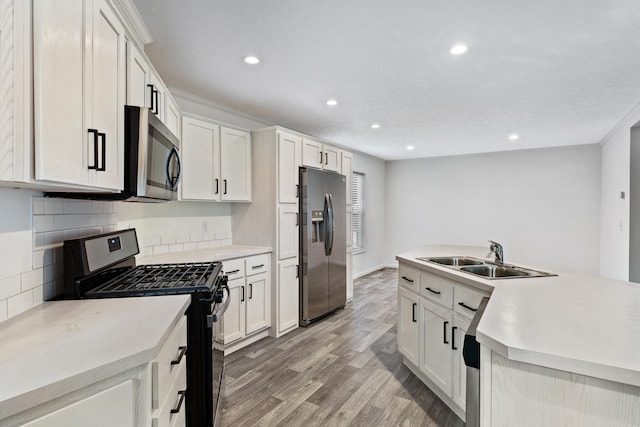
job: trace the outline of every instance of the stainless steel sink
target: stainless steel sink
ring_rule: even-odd
[[[471,266],[482,265],[483,261],[474,258],[468,257],[433,257],[429,258],[417,258],[424,261],[428,261],[436,263],[443,265],[452,266]]]
[[[448,257],[427,257],[417,258],[418,260],[435,263],[460,272],[471,274],[487,279],[529,278],[555,276],[555,274],[525,268],[514,265],[497,263],[487,260],[464,256],[452,256]]]
[[[478,265],[474,266],[462,267],[459,270],[488,278],[524,277],[525,276],[531,277],[530,273],[511,267],[500,266],[492,265]]]

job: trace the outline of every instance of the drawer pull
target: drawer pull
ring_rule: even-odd
[[[182,391],[178,391],[178,396],[179,394],[180,398],[177,405],[174,409],[171,409],[171,414],[175,414],[180,412],[181,408],[185,398],[186,392],[186,390],[180,390]]]
[[[171,365],[175,365],[180,364],[187,350],[187,346],[179,346],[180,353],[179,354],[177,359],[171,361]]]
[[[416,315],[416,311],[417,303],[413,303],[412,306],[412,322],[416,323],[417,322]]]
[[[447,341],[447,327],[449,323],[448,321],[444,321],[443,324],[443,343],[445,344],[449,344],[449,341]]]
[[[473,308],[467,305],[463,302],[460,302],[457,304],[471,311],[476,312],[478,310],[477,308]]]
[[[402,276],[402,280],[403,279],[408,282],[413,283],[414,283],[414,280],[410,279],[405,276]]]
[[[237,269],[235,270],[234,270],[226,272],[227,275],[239,273],[238,272],[241,270]]]
[[[459,327],[454,326],[453,328],[452,326],[452,333],[451,346],[452,350],[456,350],[459,348],[455,346],[455,333],[458,328]]]
[[[252,266],[252,269],[256,269],[264,267],[264,264],[259,264],[261,265]]]
[[[437,291],[429,287],[424,288],[434,294],[439,295],[441,294],[441,291]]]

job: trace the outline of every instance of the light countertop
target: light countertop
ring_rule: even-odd
[[[151,255],[137,256],[135,261],[139,264],[156,264],[171,263],[194,262],[203,262],[222,261],[236,258],[247,257],[272,252],[272,248],[260,246],[234,245],[230,245],[220,247],[197,250],[176,252]]]
[[[489,280],[416,259],[420,257],[466,255],[484,259],[489,249],[480,247],[454,246],[439,245],[420,248],[401,254],[395,257],[401,262],[439,274],[480,289],[492,292],[489,303],[477,328],[477,340],[483,345],[509,359],[628,384],[640,386],[640,285],[627,282],[597,277],[563,273],[552,277],[521,278]],[[531,267],[517,262],[512,263],[526,267]]]
[[[184,314],[190,302],[190,295],[172,296],[74,300],[46,302],[0,324],[0,420],[51,399],[82,388],[99,381],[152,361]]]

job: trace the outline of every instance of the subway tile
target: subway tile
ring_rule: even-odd
[[[60,214],[64,213],[64,199],[52,198],[46,198],[44,201],[44,206],[45,214],[51,215],[52,214]]]
[[[44,232],[51,231],[55,230],[54,216],[48,215],[33,215],[33,230],[36,232]]]
[[[140,255],[143,256],[152,255],[153,253],[152,247],[141,247],[140,250]]]
[[[211,241],[216,240],[216,234],[212,232],[205,232],[207,233],[203,233],[203,239]]]
[[[219,243],[220,241],[220,246],[229,246],[233,244],[231,239],[226,239],[222,240],[218,240]]]
[[[210,247],[212,248],[216,248],[221,246],[221,240],[212,240],[214,241],[210,241]]]
[[[29,271],[21,274],[21,288],[23,292],[27,291],[41,285],[45,282],[44,278],[44,274],[45,268],[40,268],[38,269]]]
[[[53,299],[56,297],[55,286],[55,282],[44,283],[42,292],[43,298],[44,301],[48,301]],[[34,298],[35,300],[35,295]]]
[[[87,237],[92,235],[101,234],[102,231],[101,228],[83,228],[79,229],[65,230],[64,233],[64,240],[76,239],[78,238]]]
[[[93,201],[92,204],[92,211],[94,214],[103,213],[104,213],[104,203],[99,201]]]
[[[63,214],[59,215],[55,215],[55,230],[65,230],[83,228],[90,227],[96,225],[93,215],[83,214]]]
[[[158,246],[154,246],[152,249],[154,255],[160,254],[164,254],[169,252],[168,248],[170,247],[167,245],[160,245]]]
[[[45,283],[60,279],[62,279],[64,274],[64,270],[63,263],[57,263],[44,268],[44,274],[43,283]]]
[[[190,241],[193,242],[200,242],[204,240],[205,240],[204,237],[203,233],[193,233],[191,234],[190,235]]]
[[[39,233],[34,233],[33,235],[34,245],[34,249],[40,249],[45,247],[45,234],[46,233],[43,232]]]
[[[27,310],[34,306],[33,299],[33,290],[29,290],[19,294],[8,299],[8,319]]]
[[[7,307],[8,305],[8,301],[9,300],[5,299],[4,300],[0,300],[0,322],[5,321],[8,317],[8,311]]]
[[[36,306],[40,304],[44,301],[44,286],[40,286],[33,289],[33,306]]]
[[[153,237],[148,237],[141,239],[140,239],[139,243],[141,247],[146,247],[157,246],[161,244],[161,240],[159,236],[155,236]]]
[[[64,213],[71,214],[78,214],[93,213],[93,208],[92,201],[80,200],[65,199],[64,204]]]
[[[54,263],[59,263],[63,262],[64,251],[62,246],[58,246],[60,247],[55,247],[52,249],[54,254]]]
[[[44,198],[40,197],[33,197],[32,200],[32,214],[35,215],[43,215],[45,212],[45,207]]]
[[[16,295],[21,292],[21,278],[20,275],[10,277],[0,280],[0,301]]]
[[[196,242],[196,245],[198,250],[203,249],[207,249],[211,248],[211,242],[209,241],[202,241],[200,242]]]
[[[32,268],[35,269],[42,268],[42,267],[50,265],[54,263],[54,249],[44,249],[42,250],[37,250],[32,253]]]
[[[103,225],[103,232],[105,233],[112,232],[117,230],[117,226],[118,225],[114,224]]]
[[[190,241],[190,236],[187,234],[176,235],[176,243],[186,243]]]
[[[169,252],[180,252],[184,251],[184,245],[181,243],[177,243],[179,244],[175,244],[169,245]]]
[[[59,247],[63,245],[65,238],[64,231],[54,231],[45,233],[45,246],[48,248],[55,247]]]
[[[169,235],[165,236],[161,236],[161,244],[163,245],[167,245],[176,243],[176,237],[172,235]]]
[[[184,250],[187,251],[196,250],[197,248],[197,243],[193,242],[189,243],[184,243]]]

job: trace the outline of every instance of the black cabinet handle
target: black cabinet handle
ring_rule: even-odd
[[[429,287],[424,288],[434,294],[439,295],[441,294],[441,291],[437,291]]]
[[[451,346],[452,350],[456,350],[458,349],[455,345],[455,332],[457,329],[458,328],[454,326],[453,328],[452,326],[452,333]]]
[[[215,194],[218,194],[219,192],[219,180],[217,177],[215,180]]]
[[[237,269],[235,270],[234,270],[226,272],[227,275],[235,274],[239,272],[241,270]]]
[[[223,179],[223,188],[224,186],[223,194],[227,195],[227,180],[225,179]]]
[[[180,397],[179,401],[177,405],[174,409],[171,409],[171,414],[175,414],[180,412],[181,407],[184,401],[186,393],[186,390],[182,390],[177,392]]]
[[[445,344],[449,344],[449,342],[447,340],[447,327],[449,323],[450,322],[446,321],[443,324],[443,343]]]
[[[179,346],[180,353],[179,354],[177,359],[171,361],[171,365],[175,365],[180,364],[181,361],[186,353],[187,347],[185,346]]]
[[[416,315],[416,311],[417,303],[413,303],[412,306],[412,320],[414,323],[417,322]]]
[[[413,283],[414,283],[414,280],[410,279],[405,276],[402,276],[402,280],[403,279],[408,282]]]
[[[320,153],[320,159],[319,163],[322,164],[323,160],[323,154],[321,150]]]
[[[300,270],[300,266],[298,265],[296,265],[296,278],[299,278]]]
[[[473,308],[467,305],[463,302],[460,302],[457,304],[471,311],[476,312],[478,310],[477,308]]]
[[[98,130],[96,129],[88,129],[88,133],[94,134],[93,135],[94,157],[94,164],[92,165],[88,165],[88,169],[97,170],[98,168],[98,161],[99,163],[98,156]]]
[[[155,103],[155,107],[154,114],[157,115],[159,114],[159,91],[154,89]]]
[[[242,293],[241,302],[244,302],[245,300],[245,287],[243,286],[241,286],[242,290]]]
[[[106,134],[101,132],[97,132],[99,133],[97,134],[100,139],[101,136],[102,140],[102,166],[96,169],[99,171],[105,171],[106,169]]]
[[[296,213],[296,224],[294,225],[299,226],[299,213]]]
[[[264,267],[264,264],[258,264],[260,265],[252,266],[252,269],[258,269]]]
[[[247,285],[249,286],[249,299],[252,299],[252,284]]]
[[[325,153],[325,165],[328,165],[328,155],[325,151],[324,155]]]

